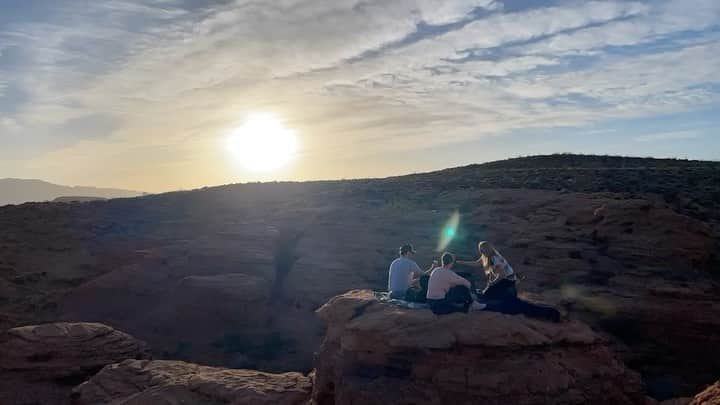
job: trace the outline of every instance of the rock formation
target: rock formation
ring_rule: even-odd
[[[424,268],[443,247],[465,258],[474,257],[477,240],[492,240],[523,277],[521,292],[562,307],[570,318],[586,322],[609,338],[625,364],[641,373],[650,393],[658,399],[692,395],[716,379],[720,363],[720,336],[709,331],[720,329],[720,287],[711,272],[718,267],[720,225],[720,165],[713,163],[591,157],[557,156],[516,160],[387,179],[297,183],[241,184],[128,199],[78,204],[30,204],[0,208],[0,329],[61,320],[104,322],[148,342],[156,357],[269,371],[308,371],[324,332],[313,312],[331,297],[354,288],[385,289],[388,265],[400,244],[410,241],[418,248],[418,261]],[[462,218],[454,240],[448,247],[438,245],[438,236],[450,215],[457,210]]]
[[[0,404],[14,404],[18,405],[38,403],[47,404],[64,403],[64,399],[75,384],[80,383],[106,365],[132,358],[145,358],[149,355],[145,344],[130,336],[105,325],[94,323],[55,323],[14,328],[0,334]]]
[[[707,388],[702,392],[694,397],[690,403],[690,405],[720,405],[720,380],[715,383]]]
[[[121,363],[108,366],[88,381],[74,389],[72,396],[75,404],[84,405],[107,404],[145,405],[168,404],[207,405],[231,404],[236,405],[298,405],[307,403],[311,390],[311,382],[309,378],[298,373],[271,374],[250,370],[227,369],[208,367],[177,361],[166,361],[128,360]]]
[[[449,403],[520,404],[638,404],[646,401],[638,374],[626,368],[614,355],[607,342],[585,325],[575,321],[557,324],[487,312],[436,316],[427,310],[408,310],[379,302],[370,290],[356,290],[334,298],[317,311],[319,316],[328,323],[328,331],[319,353],[312,399],[316,405],[410,404],[445,404]]]

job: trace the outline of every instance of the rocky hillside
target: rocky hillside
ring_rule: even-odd
[[[354,288],[385,288],[388,264],[403,241],[415,243],[423,267],[436,255],[445,223],[455,211],[461,218],[459,230],[447,249],[471,258],[477,240],[492,240],[525,277],[520,286],[526,295],[560,306],[570,319],[588,322],[641,378],[647,392],[659,399],[693,395],[717,379],[720,362],[720,288],[716,277],[720,210],[720,163],[555,155],[506,161],[388,179],[320,182],[233,185],[129,199],[70,204],[53,203],[0,207],[0,329],[55,320],[103,322],[146,341],[157,358],[277,372],[310,370],[325,329],[313,312],[331,297]]]
[[[127,198],[140,196],[145,193],[135,191],[118,189],[59,185],[39,180],[29,179],[21,179],[5,178],[0,180],[0,206],[11,204],[18,204],[26,202],[35,202],[52,201],[59,198],[66,201],[64,202],[112,198]]]

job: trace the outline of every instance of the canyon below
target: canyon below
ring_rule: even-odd
[[[719,404],[720,329],[720,163],[597,156],[555,155],[530,157],[382,179],[237,184],[107,201],[27,203],[0,208],[0,405],[59,404],[345,404],[540,403]],[[446,249],[465,259],[475,258],[478,240],[492,241],[522,277],[518,286],[522,297],[559,308],[564,321],[556,323],[490,312],[436,316],[427,310],[410,310],[379,302],[372,292],[386,289],[388,268],[403,242],[415,245],[419,265],[424,269]],[[445,225],[455,212],[461,217],[457,231],[447,245],[441,242]]]

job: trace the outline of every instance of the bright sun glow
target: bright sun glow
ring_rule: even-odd
[[[231,132],[228,137],[227,147],[232,156],[248,169],[255,171],[268,171],[282,167],[294,158],[297,151],[297,139],[295,131],[286,127],[279,118],[271,114],[257,114],[248,117],[242,125]]]

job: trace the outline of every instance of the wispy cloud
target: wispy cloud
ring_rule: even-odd
[[[0,102],[11,103],[9,86],[24,98],[18,99],[0,128],[1,155],[16,157],[22,149],[25,167],[81,172],[83,167],[104,161],[105,175],[139,176],[154,164],[160,184],[171,167],[201,165],[217,153],[217,139],[247,113],[256,110],[276,110],[303,133],[307,163],[294,177],[332,177],[332,170],[322,166],[323,156],[345,159],[450,144],[521,129],[579,126],[632,117],[647,117],[705,108],[720,103],[720,3],[713,0],[530,2],[526,7],[489,0],[372,0],[186,1],[176,0],[80,2],[55,1],[45,17],[19,16],[0,28]],[[223,181],[222,164],[212,163],[198,184]],[[127,161],[137,162],[135,171],[122,166]],[[633,137],[640,142],[648,135]]]
[[[687,130],[689,131],[679,131],[663,132],[648,134],[637,136],[633,138],[636,142],[647,142],[670,141],[677,141],[701,138],[703,134],[693,131]]]

